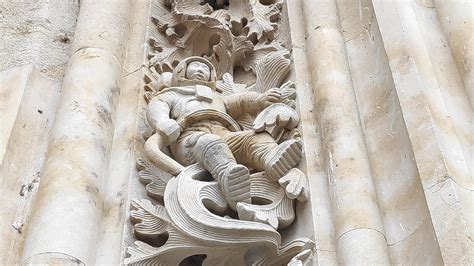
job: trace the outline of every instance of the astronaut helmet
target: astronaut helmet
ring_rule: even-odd
[[[207,86],[215,90],[216,88],[216,72],[215,68],[210,61],[202,57],[197,56],[193,56],[182,60],[174,69],[173,73],[172,82],[173,87],[187,86],[202,85]]]

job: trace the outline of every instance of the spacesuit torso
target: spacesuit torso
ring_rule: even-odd
[[[226,113],[226,109],[223,97],[218,93],[206,87],[209,91],[207,91],[208,95],[201,95],[198,88],[197,90],[195,85],[194,87],[177,88],[175,89],[170,87],[169,91],[164,93],[162,97],[167,99],[167,101],[170,105],[170,118],[177,120],[178,119],[185,115],[195,111],[207,109],[211,109],[219,111]]]

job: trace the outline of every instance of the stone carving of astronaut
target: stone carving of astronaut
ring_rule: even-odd
[[[266,132],[257,133],[253,130],[239,130],[236,121],[243,114],[257,114],[274,103],[280,102],[281,96],[277,87],[264,93],[252,92],[237,93],[229,96],[223,96],[216,91],[216,76],[215,69],[209,61],[201,57],[190,57],[179,63],[173,73],[171,87],[164,89],[151,100],[147,108],[147,120],[150,125],[170,147],[175,160],[186,166],[197,162],[210,172],[212,176],[218,183],[229,206],[235,210],[238,202],[250,203],[250,175],[248,167],[260,171],[265,171],[270,178],[277,180],[284,175],[300,161],[302,154],[301,142],[297,140],[288,140],[279,144]]]

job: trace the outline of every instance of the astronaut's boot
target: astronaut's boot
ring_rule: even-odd
[[[224,196],[230,208],[236,211],[236,204],[239,202],[251,203],[250,184],[250,174],[248,169],[244,165],[236,164],[231,164],[219,176],[218,182],[221,188],[224,193]]]
[[[267,151],[263,159],[267,176],[273,180],[277,180],[287,174],[290,170],[298,165],[301,160],[302,156],[302,142],[299,140],[292,139],[285,141],[278,145],[276,145]]]
[[[206,146],[202,154],[203,158],[202,162],[204,166],[218,182],[219,185],[230,208],[236,211],[236,204],[239,202],[251,203],[250,184],[250,173],[247,167],[237,163],[226,143],[221,140],[218,141],[214,140]]]

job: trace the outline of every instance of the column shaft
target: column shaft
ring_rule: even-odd
[[[433,0],[437,13],[450,47],[454,60],[463,80],[464,86],[471,105],[474,107],[474,73],[473,69],[474,61],[474,2],[471,0]]]
[[[306,28],[305,19],[303,11],[302,1],[287,0],[286,5],[288,13],[288,20],[290,25],[291,47],[293,62],[292,74],[295,74],[290,79],[295,81],[298,93],[297,98],[297,104],[300,115],[300,128],[303,139],[303,146],[305,155],[300,165],[308,177],[310,193],[310,200],[305,205],[297,204],[297,218],[292,227],[301,232],[301,235],[310,236],[314,236],[316,254],[313,258],[313,263],[320,265],[337,265],[337,253],[335,231],[332,216],[332,212],[328,180],[326,172],[324,168],[324,155],[321,151],[321,145],[320,126],[317,119],[316,107],[314,103],[314,94],[311,80],[309,59],[307,54],[306,41]],[[310,224],[314,227],[309,228]]]
[[[307,32],[307,51],[310,63],[311,78],[322,131],[323,149],[327,157],[328,175],[333,204],[339,262],[345,264],[386,264],[390,263],[381,217],[370,169],[370,165],[360,121],[346,53],[345,43],[339,28],[339,19],[335,1],[319,1],[304,0],[304,4]]]
[[[62,87],[62,91],[50,142],[35,206],[29,225],[23,255],[23,264],[45,263],[49,264],[62,263],[93,264],[95,258],[97,241],[102,212],[104,184],[106,180],[108,164],[113,136],[114,124],[114,115],[120,90],[118,84],[121,72],[121,62],[129,25],[127,17],[129,1],[82,0],[73,45],[73,53],[69,61]]]
[[[461,97],[454,98],[447,93],[449,88],[452,92],[456,83],[450,81],[451,88],[447,87],[447,82],[442,80],[443,75],[437,74],[436,69],[440,55],[433,52],[431,44],[442,39],[438,37],[433,40],[423,39],[425,31],[433,34],[433,30],[421,24],[423,19],[417,16],[416,6],[411,0],[393,1],[373,0],[373,5],[389,62],[395,87],[408,132],[434,230],[439,247],[443,262],[448,265],[472,265],[473,242],[470,238],[472,235],[474,215],[472,197],[473,182],[462,146],[466,138],[459,138],[463,131],[470,132],[454,119],[460,119],[463,115],[467,121],[469,109],[463,108],[456,111],[450,105],[456,104],[460,107],[464,105]],[[449,71],[449,64],[445,64],[443,72]]]

